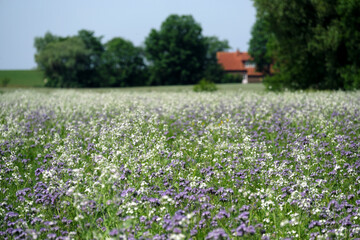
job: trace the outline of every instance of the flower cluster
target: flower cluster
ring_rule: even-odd
[[[268,93],[234,92],[198,93],[189,92],[171,93],[139,93],[113,90],[108,92],[64,90],[41,91],[23,90],[0,94],[0,239],[231,239],[241,237],[259,239],[294,239],[360,238],[360,92],[285,93],[280,94]]]

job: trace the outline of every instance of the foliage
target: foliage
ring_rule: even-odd
[[[52,87],[87,87],[88,85],[85,79],[78,78],[84,76],[86,71],[88,70],[87,65],[89,57],[91,53],[85,46],[85,45],[81,39],[77,37],[71,37],[64,40],[49,43],[40,53],[36,55],[36,61],[44,72],[45,76],[48,80],[45,86]]]
[[[220,83],[225,81],[226,79],[224,70],[220,64],[218,64],[217,59],[216,53],[219,52],[224,51],[229,49],[230,47],[227,40],[220,40],[216,37],[214,36],[210,36],[212,37],[204,37],[204,40],[206,48],[206,54],[205,61],[204,72],[203,76],[210,81],[217,83]]]
[[[221,66],[217,63],[216,52],[230,49],[227,40],[220,40],[216,37],[206,37],[202,35],[202,27],[189,15],[170,15],[162,24],[160,30],[153,29],[145,41],[145,49],[135,46],[129,41],[119,38],[115,38],[103,45],[101,41],[102,37],[96,37],[92,31],[80,30],[76,36],[60,37],[47,32],[44,37],[36,37],[34,45],[37,51],[35,57],[39,69],[44,72],[47,87],[116,87],[158,85],[175,85],[194,84],[202,78],[219,83],[228,81],[224,71]]]
[[[39,69],[43,71],[46,79],[48,80],[45,86],[52,87],[98,87],[101,83],[101,78],[98,73],[99,67],[101,64],[101,56],[104,50],[101,41],[101,37],[95,37],[93,32],[85,30],[80,30],[77,36],[63,38],[55,36],[47,32],[43,38],[37,37],[34,44],[37,50],[35,57]]]
[[[1,80],[2,86],[3,87],[7,87],[8,83],[9,85],[10,79],[6,77]]]
[[[61,37],[57,36],[54,35],[49,32],[46,32],[44,36],[45,37],[35,37],[34,43],[34,47],[36,48],[38,55],[42,50],[46,49],[45,48],[49,43],[56,42],[62,39]],[[36,59],[36,54],[35,57]]]
[[[199,83],[194,86],[193,90],[196,92],[204,92],[202,91],[208,92],[212,92],[217,90],[217,88],[215,84],[211,81],[204,78],[200,80]]]
[[[270,67],[272,63],[272,57],[269,49],[271,49],[271,42],[273,41],[273,37],[272,33],[268,29],[267,22],[262,17],[258,17],[251,31],[252,37],[249,43],[249,54],[253,57],[256,67],[257,71],[262,72],[267,75],[270,74]]]
[[[227,73],[229,74],[225,74],[223,78],[222,83],[242,83],[243,77],[240,75],[235,75],[231,74]]]
[[[354,65],[349,65],[341,69],[339,69],[339,72],[342,78],[345,81],[344,84],[346,90],[360,89],[360,69],[358,68]]]
[[[170,15],[162,24],[160,30],[152,29],[145,41],[145,49],[147,57],[151,64],[150,67],[150,85],[165,85],[188,84],[194,84],[201,78],[204,70],[204,65],[206,53],[206,47],[202,33],[202,27],[189,15],[185,15],[181,16],[177,15]]]
[[[143,51],[140,47],[136,47],[129,41],[125,40],[121,38],[114,38],[105,44],[105,51],[102,57],[102,62],[103,64],[101,72],[104,80],[103,84],[106,86],[115,87],[138,86],[145,85],[147,80],[146,71],[146,67],[144,61]]]
[[[360,1],[354,0],[302,0],[298,1],[292,0],[275,0],[270,2],[266,0],[254,0],[257,11],[257,17],[259,22],[263,21],[266,27],[265,29],[271,34],[271,48],[268,54],[274,58],[278,72],[277,76],[271,77],[265,80],[268,86],[276,86],[280,89],[284,88],[297,89],[313,88],[316,89],[353,89],[358,87],[356,81],[358,74],[354,69],[359,69],[360,65],[360,48],[357,46],[360,41],[360,32],[357,27],[360,26]]]
[[[95,37],[93,31],[83,30],[79,30],[77,37],[79,37],[85,45],[85,49],[89,52],[88,57],[83,59],[83,62],[78,63],[85,67],[84,71],[79,72],[78,81],[84,83],[86,87],[98,87],[102,85],[103,79],[99,72],[100,68],[102,64],[101,59],[104,51],[104,47],[101,41],[102,37]]]

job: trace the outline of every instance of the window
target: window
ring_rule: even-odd
[[[254,62],[250,61],[246,61],[244,62],[245,68],[255,68],[256,66]]]

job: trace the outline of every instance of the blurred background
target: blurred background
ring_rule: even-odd
[[[217,36],[221,39],[226,39],[233,50],[247,51],[251,28],[255,20],[256,11],[251,0],[226,0],[222,1],[208,0],[199,0],[195,1],[187,0],[180,1],[158,0],[151,1],[145,0],[126,1],[110,0],[99,1],[95,0],[64,0],[60,1],[36,0],[29,1],[21,0],[17,1],[5,0],[0,0],[0,31],[2,36],[0,40],[0,70],[21,69],[31,69],[37,67],[34,57],[35,52],[34,43],[34,38],[43,36],[48,31],[55,35],[64,36],[76,35],[79,30],[86,29],[94,32],[96,36],[103,36],[102,43],[116,37],[121,37],[131,41],[134,45],[139,46],[144,44],[145,39],[153,28],[159,29],[163,21],[171,14],[186,15],[192,15],[196,21],[200,23],[204,35]]]

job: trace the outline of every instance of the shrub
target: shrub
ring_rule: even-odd
[[[2,87],[7,87],[8,83],[9,85],[10,79],[6,77],[2,79]]]
[[[347,90],[351,90],[360,89],[360,70],[354,65],[350,66],[347,66],[339,70],[338,71],[338,72],[343,80],[344,80],[344,89]]]
[[[241,78],[243,77],[239,75],[225,74],[221,82],[222,83],[242,83],[243,78]]]
[[[217,89],[216,85],[212,82],[204,78],[202,79],[201,79],[197,85],[195,85],[193,90],[196,92],[206,91],[208,92],[212,92],[217,90]]]

